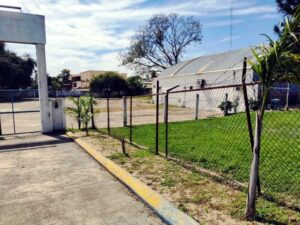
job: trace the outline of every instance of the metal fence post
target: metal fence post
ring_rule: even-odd
[[[77,111],[77,116],[78,128],[80,131],[81,127],[81,119],[80,116],[81,118],[80,111]],[[78,105],[81,104],[80,101],[80,97],[77,97],[77,107],[81,107]]]
[[[288,111],[289,109],[289,100],[290,86],[289,81],[287,84],[287,88],[286,99],[285,110]]]
[[[110,134],[110,110],[109,101],[109,97],[107,97],[107,130],[109,136]]]
[[[12,93],[11,98],[11,104],[12,108],[13,122],[13,126],[14,134],[16,134],[15,120],[14,105],[14,98]]]
[[[166,122],[166,120],[167,118],[166,119],[167,113],[167,109],[168,101],[167,97],[168,98],[166,93],[164,101],[164,122]]]
[[[186,86],[184,86],[184,98],[182,103],[182,107],[185,108],[186,106]]]
[[[91,105],[90,109],[91,113],[91,117],[92,129],[96,129],[94,117],[94,113],[93,102],[94,100],[92,95],[90,94],[91,101]]]
[[[168,94],[169,96],[168,92],[165,97],[165,157],[168,157]]]
[[[127,125],[127,98],[125,95],[123,98],[123,126],[126,127]]]
[[[0,116],[0,135],[2,135],[2,129],[1,118],[1,114]]]
[[[159,147],[159,82],[157,79],[156,88],[156,141],[155,139],[156,143],[155,154],[158,155]]]
[[[165,155],[167,159],[168,156],[168,106],[169,92],[174,89],[180,86],[178,85],[175,86],[171,88],[166,91],[165,102]]]
[[[252,127],[250,110],[248,98],[246,83],[247,62],[247,58],[245,56],[243,63],[242,80],[242,84],[244,100],[245,110],[247,122],[247,125],[249,137],[251,149],[251,153],[253,151],[254,141],[254,137]],[[258,195],[261,195],[261,191],[260,176],[258,175],[257,181],[257,185]]]
[[[198,120],[199,108],[199,94],[196,94],[196,98],[195,113],[195,120]]]
[[[132,135],[132,96],[130,96],[130,143],[132,143],[132,138],[133,140]]]
[[[224,116],[227,116],[228,114],[228,93],[225,94],[224,107]]]

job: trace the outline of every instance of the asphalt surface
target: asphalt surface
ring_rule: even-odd
[[[82,225],[86,224],[109,225],[119,224],[126,225],[158,225],[163,223],[154,214],[119,182],[73,142],[63,136],[49,136],[38,134],[0,137],[0,225],[36,225],[47,224],[64,225]]]

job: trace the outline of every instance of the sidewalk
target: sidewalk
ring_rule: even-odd
[[[137,200],[128,190],[74,143],[62,136],[49,136],[38,134],[33,135],[26,135],[18,137],[9,137],[4,140],[0,140],[0,225],[33,225],[37,224],[74,225],[94,224],[101,225],[112,225],[116,224],[129,225],[157,225],[162,223],[144,204]]]

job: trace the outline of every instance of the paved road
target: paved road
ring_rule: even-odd
[[[155,115],[156,117],[155,105],[150,103],[149,101],[134,99],[133,104],[133,117],[132,121],[133,125],[148,124],[154,124],[156,120]],[[32,112],[30,113],[15,113],[14,117],[15,121],[15,129],[17,134],[28,132],[40,132],[41,128],[40,121],[40,112]],[[110,127],[123,127],[123,111],[122,104],[123,100],[110,100]],[[195,110],[192,108],[169,107],[169,122],[177,121],[194,120],[195,116]],[[101,112],[95,115],[95,123],[98,128],[107,128],[106,100],[98,100],[98,104],[93,108]],[[0,117],[3,134],[14,134],[13,123],[13,114],[1,114]],[[36,99],[35,101],[21,101],[14,103],[14,109],[16,112],[30,110],[39,110],[39,103]],[[77,121],[69,115],[66,115],[66,124],[68,128],[77,128]],[[7,102],[0,102],[0,112],[11,112],[11,103]],[[199,118],[206,118],[217,114],[215,112],[205,111],[201,107],[199,113]],[[160,108],[160,117],[159,121],[163,123],[164,115],[164,110],[162,105]],[[73,106],[67,98],[65,101],[66,106]],[[129,123],[129,104],[128,106],[127,118]]]
[[[82,225],[86,224],[109,225],[119,224],[126,225],[159,225],[163,223],[154,215],[121,184],[117,181],[105,170],[73,142],[62,136],[58,136],[52,137],[38,134],[32,135],[6,138],[6,140],[0,140],[0,225],[39,225],[43,224],[68,225]]]

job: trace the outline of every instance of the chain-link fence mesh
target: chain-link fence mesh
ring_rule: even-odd
[[[158,128],[158,149],[163,155],[167,147],[169,157],[176,158],[203,168],[227,179],[237,181],[246,187],[249,177],[249,173],[252,156],[252,152],[247,124],[243,91],[241,85],[231,85],[220,87],[212,87],[200,90],[188,90],[168,93],[168,105],[166,109],[166,93],[159,93],[158,110]],[[300,102],[300,96],[295,94],[295,86],[277,86],[272,88],[264,121],[260,162],[260,178],[262,193],[268,197],[291,206],[299,208],[300,198],[300,155],[299,151],[300,129],[299,124],[300,114],[299,110]],[[156,149],[156,94],[147,96],[136,96],[109,100],[110,134],[115,137],[127,140],[146,147],[154,153]],[[255,112],[260,100],[259,92],[260,86],[252,84],[247,86],[249,105],[251,109],[251,119],[253,130],[255,125]],[[95,124],[103,131],[107,132],[107,99],[100,99],[98,106],[100,110],[100,120]],[[168,132],[167,139],[166,143],[166,132]]]
[[[169,110],[169,144],[168,148],[170,156],[192,162],[211,171],[216,172],[227,178],[241,182],[246,188],[249,177],[250,165],[252,156],[244,104],[243,98],[243,94],[240,87],[237,86],[233,87],[226,87],[219,89],[204,90],[197,92],[186,92],[175,94],[169,94],[171,99],[181,99],[175,102],[175,107],[180,107],[179,102],[183,99],[183,105],[184,109]],[[278,92],[282,93],[282,88],[272,87],[271,94],[268,103],[268,109],[265,114],[261,148],[260,169],[260,176],[261,186],[263,194],[290,205],[299,206],[300,180],[300,153],[299,149],[300,131],[299,123],[300,113],[298,109],[300,102],[296,102],[295,98],[291,101],[290,95],[289,111],[284,110],[287,104],[286,99],[287,95],[283,94],[279,95]],[[257,102],[257,94],[259,86],[247,86],[248,95],[252,102]],[[251,115],[252,126],[254,127],[255,123],[255,112],[252,110]],[[185,115],[186,121],[182,121],[181,115]],[[170,100],[169,105],[174,105]],[[226,112],[226,106],[227,104],[228,112]],[[251,107],[255,110],[255,105]]]

